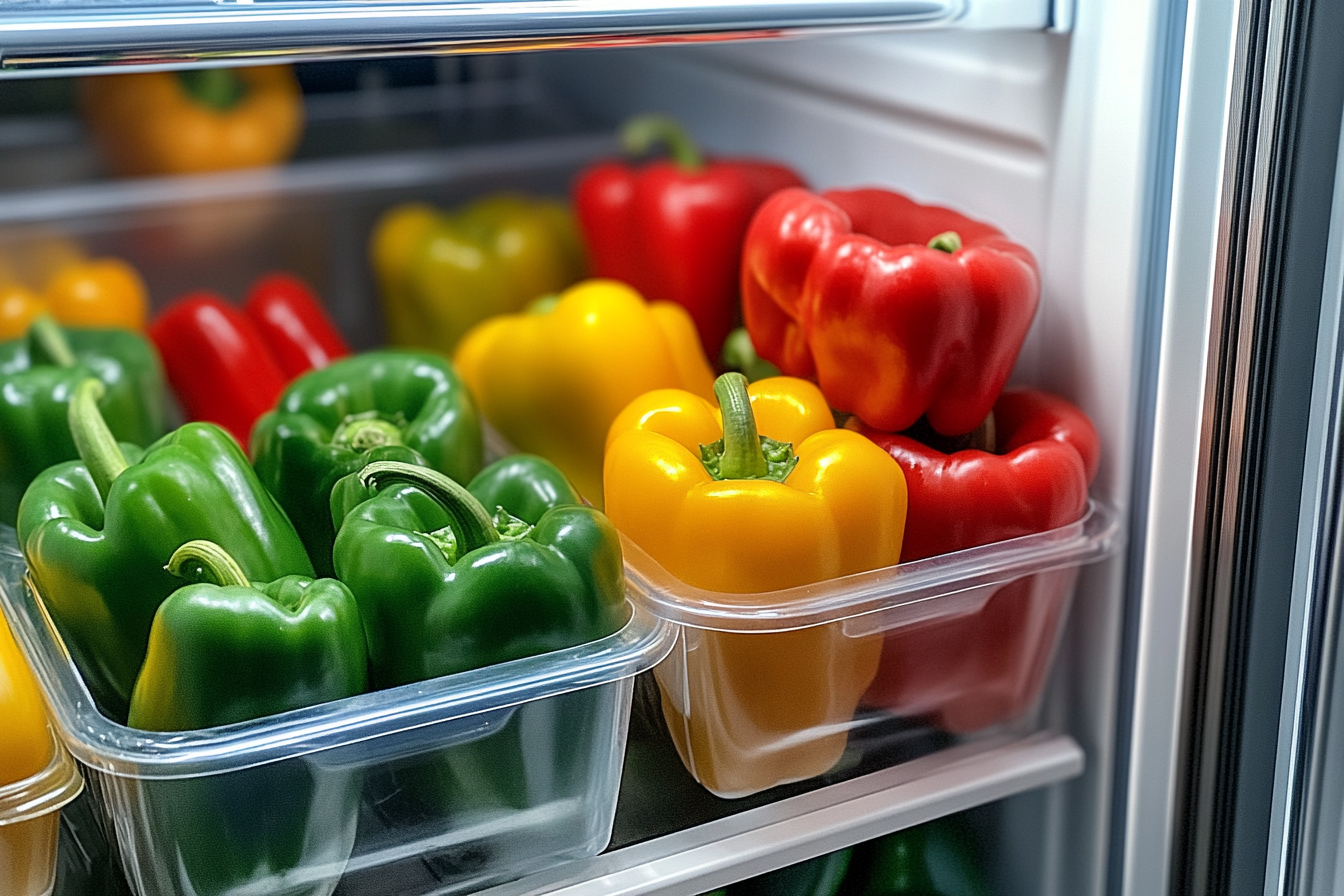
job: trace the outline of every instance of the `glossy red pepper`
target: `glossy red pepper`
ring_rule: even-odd
[[[612,160],[587,168],[574,187],[574,203],[595,276],[625,281],[649,300],[673,301],[686,308],[694,320],[706,355],[716,358],[735,321],[739,302],[739,270],[743,238],[752,215],[771,192],[804,185],[797,173],[775,162],[741,158],[705,160],[686,134],[675,123],[661,116],[643,116],[626,124],[623,140],[631,153],[643,153],[656,141],[667,142],[672,157],[636,168]]]
[[[301,279],[286,273],[272,273],[255,282],[244,301],[243,310],[257,328],[272,355],[288,378],[292,379],[311,369],[327,367],[331,362],[351,354],[349,347],[312,292]]]
[[[207,290],[184,295],[158,315],[149,332],[160,353],[168,379],[188,419],[212,422],[225,428],[246,448],[254,422],[275,404],[282,389],[296,376],[350,354],[348,346],[305,283],[292,275],[277,273],[265,276],[255,283],[241,309]]]
[[[856,427],[897,460],[905,473],[909,491],[908,522],[900,561],[906,562],[1065,526],[1083,516],[1100,457],[1100,438],[1086,415],[1064,399],[1032,389],[1010,389],[1003,393],[993,407],[996,453],[971,449],[945,453],[907,436]],[[907,715],[933,715],[940,726],[954,732],[974,731],[1015,717],[1030,707],[1040,690],[1077,569],[1064,569],[1024,577],[994,590],[981,610],[974,613],[888,632],[878,673],[863,702]]]
[[[247,446],[253,422],[272,407],[289,379],[272,355],[254,323],[242,311],[211,292],[195,292],[179,299],[160,313],[148,331],[163,360],[166,374],[188,420],[214,422],[229,432],[242,446]]]
[[[773,195],[752,219],[743,250],[742,293],[745,322],[758,353],[789,375],[816,380],[833,407],[854,414],[876,429],[893,432],[909,428],[924,415],[937,433],[956,436],[974,430],[988,413],[1011,372],[1038,305],[1041,281],[1032,254],[991,226],[945,208],[920,205],[897,193],[875,189],[813,193],[793,188]]]

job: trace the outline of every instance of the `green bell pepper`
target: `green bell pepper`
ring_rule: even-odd
[[[116,720],[125,720],[134,683],[144,658],[153,616],[164,599],[182,584],[163,564],[186,540],[207,539],[227,549],[250,579],[267,582],[288,575],[314,574],[302,544],[281,508],[259,483],[234,438],[212,423],[188,423],[144,449],[117,444],[96,405],[104,386],[91,378],[76,387],[69,409],[70,428],[81,460],[55,465],[37,476],[25,495],[18,518],[18,536],[35,583],[100,709]]]
[[[189,730],[246,721],[361,693],[367,684],[367,664],[358,607],[348,589],[337,580],[291,575],[266,584],[252,584],[228,553],[211,541],[195,540],[178,547],[168,562],[168,572],[191,581],[164,599],[155,616],[145,661],[131,700],[129,725],[151,731]],[[298,757],[225,774],[155,783],[147,808],[156,831],[156,849],[176,857],[181,892],[214,896],[249,888],[273,891],[277,881],[298,870],[307,883],[283,893],[327,894],[348,857],[358,810],[359,775],[348,769],[326,769]],[[332,870],[313,879],[313,867]]]
[[[261,417],[252,431],[251,448],[258,477],[290,516],[319,575],[333,575],[331,556],[335,533],[329,507],[330,493],[337,480],[366,466],[373,450],[400,446],[421,456],[428,466],[463,482],[480,470],[483,452],[481,428],[472,398],[449,363],[435,354],[404,351],[377,351],[348,358],[301,376],[287,387],[274,410]],[[413,454],[385,452],[381,458],[419,463]]]
[[[194,582],[176,590],[160,604],[152,626],[146,656],[131,699],[128,725],[149,731],[182,731],[240,722],[362,693],[367,685],[367,663],[363,630],[355,598],[338,580],[289,575],[269,583],[254,586],[226,550],[207,540],[192,540],[179,547],[168,561],[168,572]]]
[[[335,542],[334,559],[338,577],[349,586],[359,603],[368,642],[373,686],[389,687],[570,647],[615,633],[625,622],[624,579],[619,538],[607,517],[589,507],[562,504],[545,511],[533,526],[501,507],[493,515],[463,486],[428,468],[390,461],[369,464],[357,475],[375,494],[347,514]]]
[[[39,318],[32,323],[25,338],[0,343],[0,522],[15,524],[22,494],[37,475],[51,465],[79,457],[66,422],[70,396],[78,382],[94,376],[104,384],[105,393],[99,404],[116,438],[143,446],[163,436],[165,396],[162,370],[154,347],[140,335],[126,330],[82,329],[64,330],[49,317]]]
[[[973,836],[960,817],[950,816],[891,834],[862,846],[845,890],[861,896],[988,896],[989,892],[981,857]]]
[[[574,646],[612,634],[625,623],[624,580],[619,538],[609,521],[598,511],[578,504],[577,495],[556,468],[541,458],[506,458],[481,473],[469,491],[432,470],[393,463],[373,463],[351,479],[362,481],[368,499],[350,509],[336,539],[335,562],[339,576],[350,586],[363,613],[374,687],[388,687]],[[413,795],[419,812],[464,814],[537,806],[565,790],[590,759],[566,747],[567,739],[586,742],[581,732],[612,722],[603,716],[600,696],[588,689],[516,707],[506,724],[487,737],[400,762],[392,771],[396,793]],[[497,507],[491,517],[473,491]]]

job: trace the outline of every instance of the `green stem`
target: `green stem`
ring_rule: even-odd
[[[946,231],[931,238],[927,245],[929,248],[945,252],[950,254],[960,250],[963,244],[959,234],[954,231]]]
[[[247,91],[246,85],[237,72],[229,68],[212,68],[187,70],[177,72],[177,76],[183,88],[192,99],[214,110],[225,111],[240,103]]]
[[[77,364],[77,359],[63,330],[51,315],[43,314],[33,320],[29,327],[27,337],[30,365],[52,365],[69,368]]]
[[[752,479],[765,477],[769,470],[751,407],[747,379],[740,373],[730,372],[722,375],[715,381],[714,391],[720,406],[723,425],[723,453],[720,465],[720,478],[725,479]]]
[[[394,461],[377,461],[364,467],[360,474],[360,483],[377,491],[390,484],[407,484],[415,486],[437,502],[449,515],[457,547],[457,557],[484,546],[501,541],[500,535],[483,505],[463,486],[441,473],[425,467]]]
[[[621,128],[620,139],[627,153],[634,155],[643,155],[659,142],[667,146],[669,154],[677,167],[686,172],[697,172],[706,167],[703,156],[684,128],[670,116],[658,114],[647,114],[629,119]]]
[[[360,453],[366,453],[378,447],[405,445],[401,428],[394,423],[374,416],[353,415],[344,420],[333,435],[332,444],[341,447],[345,447]]]
[[[175,550],[165,568],[173,575],[191,582],[228,586],[251,587],[251,582],[233,557],[221,546],[209,540],[193,540],[185,543]]]
[[[101,498],[105,503],[113,481],[130,466],[100,412],[97,403],[106,392],[102,381],[90,378],[82,381],[76,386],[68,408],[68,421],[72,437],[80,458],[88,469]]]
[[[971,444],[972,448],[992,454],[997,454],[997,438],[995,418],[992,409],[979,426],[970,435]]]

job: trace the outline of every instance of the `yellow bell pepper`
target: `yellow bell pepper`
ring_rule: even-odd
[[[371,260],[380,286],[389,341],[394,345],[426,348],[450,354],[470,327],[490,316],[519,311],[531,301],[555,293],[582,278],[585,266],[582,247],[574,216],[562,202],[511,194],[496,194],[444,214],[423,203],[407,203],[387,211],[375,226],[370,245]]]
[[[40,295],[21,283],[11,281],[0,283],[0,342],[18,338],[27,333],[32,321],[47,311],[46,303]]]
[[[714,384],[721,410],[700,397],[675,390],[654,391],[637,399],[621,413],[610,429],[605,461],[606,512],[617,528],[674,576],[692,587],[717,592],[716,601],[749,607],[767,593],[898,563],[906,516],[906,484],[898,463],[867,439],[835,426],[828,404],[814,384],[788,377],[767,378],[749,386],[741,374],[727,373]],[[688,769],[713,793],[735,797],[826,772],[840,759],[847,739],[846,726],[877,670],[882,634],[848,638],[839,622],[773,632],[722,631],[688,628],[684,671],[689,685],[687,705],[668,699],[682,684],[659,666],[664,711],[675,744]]]
[[[274,164],[287,159],[296,148],[303,129],[302,92],[292,68],[288,65],[106,75],[81,79],[80,100],[82,114],[113,173],[128,176],[196,173]]]
[[[0,787],[17,783],[42,772],[53,759],[55,743],[47,724],[45,711],[37,684],[7,626],[0,618],[0,719],[4,720],[3,734],[0,738]],[[5,881],[5,892],[28,896],[50,892],[54,876],[59,813],[52,813],[0,826],[0,881]]]
[[[535,303],[527,312],[490,318],[467,333],[454,356],[454,363],[486,417],[515,448],[547,457],[565,473],[581,494],[601,509],[603,452],[608,429],[624,407],[637,396],[654,389],[677,387],[706,397],[712,393],[713,374],[700,346],[692,319],[680,305],[663,302],[646,303],[632,288],[613,280],[587,280],[572,287],[556,298]]]

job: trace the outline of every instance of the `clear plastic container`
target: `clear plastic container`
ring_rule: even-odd
[[[0,528],[0,605],[38,677],[60,736],[83,767],[128,880],[140,896],[327,895],[344,879],[343,893],[465,892],[602,850],[610,839],[635,675],[661,661],[675,640],[675,627],[634,606],[627,626],[610,637],[578,647],[219,728],[170,734],[139,731],[113,723],[98,712],[57,632],[31,587],[11,529]]]
[[[680,632],[675,648],[655,669],[666,721],[679,754],[691,774],[717,796],[736,797],[825,773],[840,759],[850,735],[885,714],[855,711],[864,706],[930,722],[956,735],[1030,721],[1037,706],[1080,567],[1118,552],[1122,534],[1115,513],[1093,501],[1079,521],[1050,531],[791,589],[759,594],[725,594],[696,589],[673,577],[629,539],[623,539],[629,587],[636,601],[660,618],[677,624]],[[871,680],[866,693],[849,686],[857,679]],[[838,686],[817,680],[819,665]],[[788,655],[807,659],[794,664],[779,661]]]
[[[7,627],[0,618],[0,721],[0,883],[6,896],[44,896],[52,892],[55,882],[60,809],[81,793],[83,781],[72,758],[54,736],[48,724],[37,687]]]

